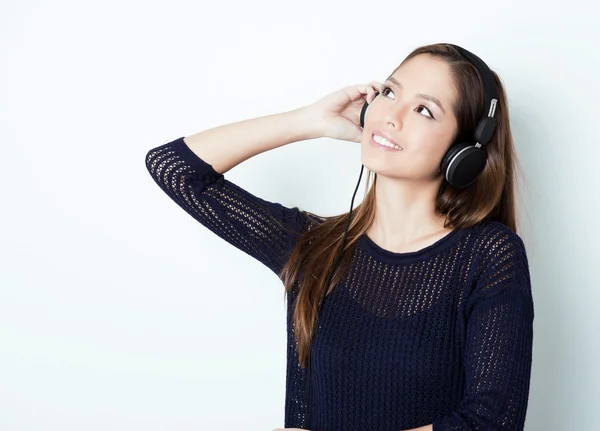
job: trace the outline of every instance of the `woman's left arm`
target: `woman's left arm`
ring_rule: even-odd
[[[523,243],[519,236],[513,233],[494,237],[494,242],[488,245],[491,251],[484,259],[485,268],[467,302],[467,317],[466,340],[463,362],[466,378],[465,395],[455,410],[426,426],[404,431],[472,431],[476,430],[523,431],[528,402],[532,357],[533,326],[534,312],[528,261]]]

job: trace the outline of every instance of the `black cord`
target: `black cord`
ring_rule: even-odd
[[[317,314],[315,320],[315,326],[311,343],[315,339],[318,326],[318,311],[320,308],[326,294],[329,283],[334,270],[342,254],[345,244],[350,223],[354,200],[363,175],[364,165],[361,165],[361,169],[359,177],[351,202],[350,209],[343,239],[342,244],[333,265],[330,269],[325,286],[324,292],[319,301],[317,308]],[[309,345],[308,368],[308,375],[306,385],[307,386],[306,393],[306,410],[305,423],[303,427],[306,427],[310,422],[310,391],[311,369],[311,358],[312,349]]]

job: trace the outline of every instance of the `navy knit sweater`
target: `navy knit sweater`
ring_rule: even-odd
[[[297,289],[287,294],[287,360],[285,414],[284,426],[320,431],[401,431],[433,423],[433,431],[504,430],[522,430],[525,422],[531,372],[534,310],[527,256],[521,238],[503,223],[487,220],[469,228],[455,229],[433,244],[414,252],[398,253],[384,250],[364,233],[355,248],[351,269],[322,304],[319,314],[318,327],[312,346],[310,423],[306,423],[306,369],[299,367],[292,315]],[[148,151],[145,161],[148,171],[162,190],[178,205],[204,226],[237,248],[253,257],[278,275],[298,236],[288,233],[270,219],[270,215],[287,227],[302,232],[319,222],[297,207],[291,208],[256,197],[225,178],[190,150],[182,137]]]

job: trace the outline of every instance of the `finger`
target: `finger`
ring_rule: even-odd
[[[373,81],[368,84],[364,85],[357,85],[350,87],[356,89],[360,93],[364,95],[365,94],[369,94],[367,93],[371,90],[380,91],[382,86],[382,84],[378,82],[374,81]]]
[[[368,87],[367,90],[367,95],[366,102],[370,104],[374,97],[375,92],[372,87]]]
[[[351,101],[355,101],[365,97],[365,95],[368,95],[368,88],[370,88],[370,85],[366,84],[368,85],[355,85],[349,86],[344,89],[346,93],[350,98]]]
[[[383,84],[376,81],[371,81],[369,84],[369,90],[371,94],[372,92],[372,96],[368,97],[367,100],[369,104],[373,101],[376,95],[376,93],[381,93],[382,88]]]
[[[375,81],[373,81],[369,84],[376,90],[374,91],[380,92],[382,88],[383,84],[379,82]]]
[[[369,86],[370,85],[356,85],[352,88],[355,88],[360,93],[364,95],[365,94],[367,94]]]

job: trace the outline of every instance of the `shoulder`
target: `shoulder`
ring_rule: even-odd
[[[474,229],[477,233],[475,237],[473,246],[474,250],[475,274],[474,298],[482,299],[487,296],[517,287],[524,292],[530,292],[530,279],[528,259],[522,238],[508,226],[500,222],[487,220],[479,223]]]
[[[527,259],[524,243],[521,237],[508,226],[501,222],[493,220],[483,220],[473,227],[474,233],[474,247],[477,253],[479,262],[483,267],[487,267],[509,259]]]

